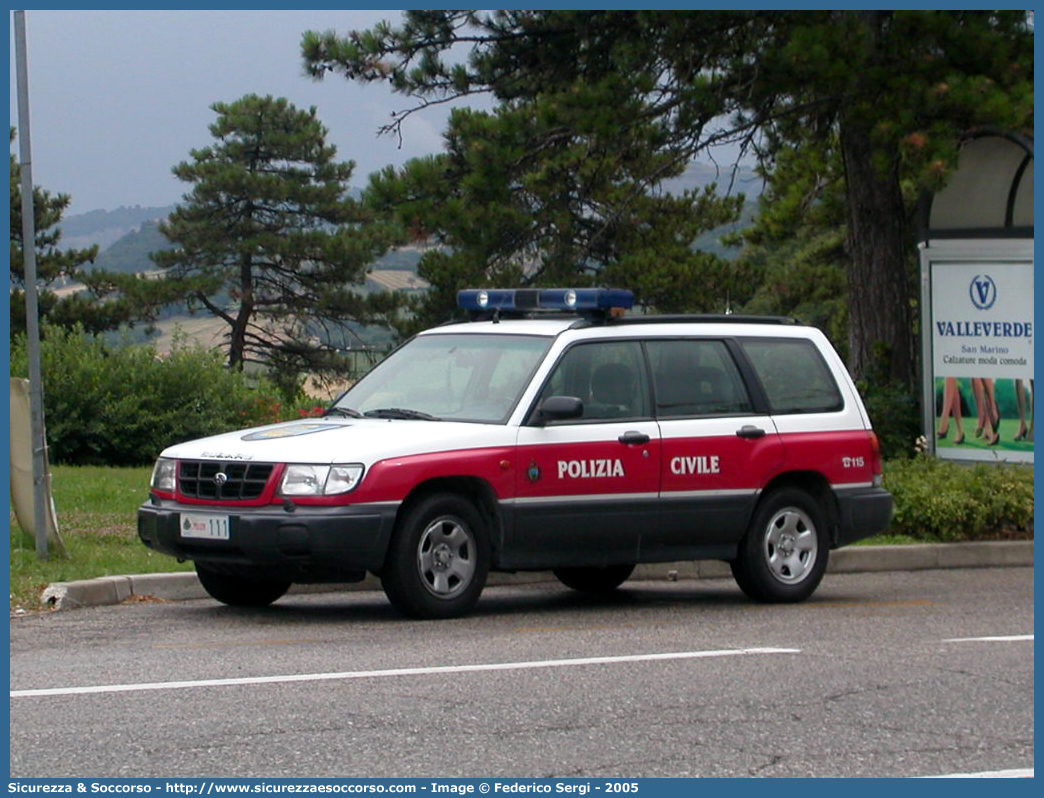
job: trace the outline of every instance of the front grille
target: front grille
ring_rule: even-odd
[[[234,462],[200,461],[188,460],[180,461],[179,476],[179,485],[181,493],[188,498],[231,501],[258,499],[262,495],[274,468],[273,464]]]

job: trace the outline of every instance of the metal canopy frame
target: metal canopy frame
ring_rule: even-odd
[[[918,211],[918,240],[929,247],[932,240],[959,239],[1032,239],[1034,235],[1033,218],[1033,171],[1034,139],[1019,133],[989,128],[980,128],[970,134],[961,152],[958,170],[947,186],[938,193],[925,192],[920,199]]]

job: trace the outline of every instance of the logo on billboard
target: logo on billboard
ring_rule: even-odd
[[[994,280],[988,275],[976,275],[972,280],[969,289],[970,298],[974,306],[981,310],[986,310],[992,307],[996,301],[997,297],[997,289]]]

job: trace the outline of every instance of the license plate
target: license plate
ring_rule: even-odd
[[[229,517],[222,515],[202,515],[181,513],[180,533],[182,538],[188,538],[214,540],[229,540]]]

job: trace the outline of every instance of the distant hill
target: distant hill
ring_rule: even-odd
[[[151,270],[155,266],[148,257],[149,253],[171,248],[170,244],[159,232],[158,223],[172,212],[176,206],[144,207],[136,205],[110,211],[98,210],[68,217],[61,222],[63,248],[83,248],[96,244],[102,249],[93,268],[129,273]],[[719,239],[724,234],[748,225],[756,210],[756,202],[764,187],[761,179],[748,167],[737,168],[734,174],[731,165],[719,167],[703,163],[691,163],[683,174],[664,183],[666,191],[699,190],[710,184],[716,184],[720,193],[744,193],[747,199],[740,223],[709,232],[697,240],[696,248],[725,255],[732,254],[720,245]],[[387,254],[375,264],[375,270],[406,270],[414,272],[421,253],[413,248],[404,248]],[[352,196],[360,195],[360,189],[352,189]]]
[[[144,221],[137,227],[132,229],[102,251],[96,259],[93,268],[101,270],[132,274],[155,269],[155,265],[149,257],[149,253],[173,248],[172,244],[159,232],[159,221]]]
[[[683,190],[703,189],[706,185],[717,184],[717,193],[734,195],[741,193],[745,195],[748,201],[757,199],[763,191],[763,181],[750,167],[740,166],[733,171],[732,165],[717,166],[710,164],[694,162],[688,165],[681,176],[664,181],[664,188],[670,192],[679,192]]]
[[[96,244],[103,250],[131,232],[138,229],[144,222],[164,219],[173,211],[175,206],[150,207],[134,206],[132,207],[121,207],[113,211],[97,210],[86,213],[69,216],[62,220],[59,226],[63,233],[61,244],[63,248],[85,248]]]
[[[149,257],[149,253],[173,248],[172,244],[158,230],[158,222],[148,221],[127,233],[101,252],[94,263],[94,269],[127,273],[136,273],[153,270],[157,267]],[[422,252],[413,246],[386,253],[374,266],[374,270],[405,270],[415,272]]]

